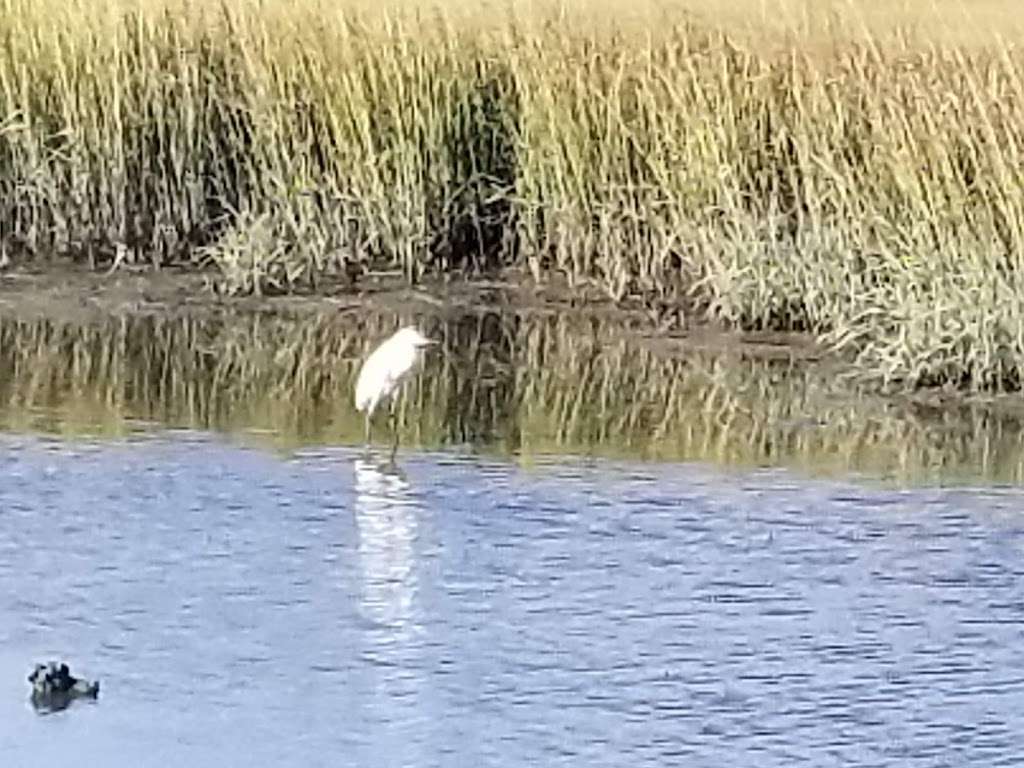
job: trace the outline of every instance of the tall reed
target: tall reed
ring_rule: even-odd
[[[361,16],[356,7],[229,0],[211,8],[184,0],[100,3],[95,0],[0,0],[0,246],[6,256],[60,254],[96,260],[199,261],[217,266],[226,292],[287,291],[368,269],[401,269],[410,280],[455,269],[526,268],[537,281],[564,275],[572,287],[592,283],[614,301],[666,299],[735,327],[809,331],[856,360],[860,372],[885,384],[1017,389],[1024,385],[1024,312],[1021,249],[1024,238],[1024,60],[1011,41],[969,43],[904,33],[830,34],[813,43],[780,33],[760,39],[678,14],[661,17],[656,29],[592,24],[510,7],[483,23],[467,12]]]

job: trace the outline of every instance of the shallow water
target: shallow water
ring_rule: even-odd
[[[287,452],[298,448],[362,443],[364,425],[352,402],[353,381],[367,349],[403,323],[418,322],[443,343],[428,355],[423,376],[410,384],[397,412],[404,447],[482,453],[527,463],[545,455],[587,455],[629,460],[694,461],[742,467],[783,466],[820,476],[848,477],[853,473],[901,486],[991,482],[1024,485],[1024,399],[1012,398],[998,409],[981,402],[938,408],[912,401],[876,397],[850,388],[830,368],[778,359],[745,358],[732,351],[666,355],[637,338],[622,334],[615,323],[571,315],[522,317],[489,313],[441,318],[342,315],[286,317],[227,313],[202,319],[170,316],[117,318],[87,326],[46,321],[16,322],[0,318],[0,430],[85,437],[127,436],[160,424],[230,433],[252,444]],[[381,422],[376,434],[383,443],[389,441]]]
[[[808,765],[1007,765],[1019,763],[1024,729],[1024,498],[1020,423],[969,411],[935,417],[838,396],[821,374],[771,363],[667,360],[564,320],[502,324],[486,318],[443,325],[444,349],[412,387],[400,413],[403,447],[393,467],[352,447],[363,427],[350,405],[351,378],[371,333],[325,323],[133,320],[94,327],[0,325],[0,766],[101,765],[515,766]],[[45,717],[30,709],[26,676],[35,661],[66,659],[75,673],[101,679],[100,698]]]

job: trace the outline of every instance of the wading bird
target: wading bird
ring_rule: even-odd
[[[389,419],[393,433],[391,456],[393,461],[398,445],[398,435],[397,426],[394,422],[394,395],[421,359],[424,347],[438,343],[425,337],[415,327],[409,326],[399,330],[374,350],[364,362],[357,380],[355,392],[355,403],[357,410],[365,414],[365,441],[369,447],[371,432],[371,418],[378,405],[390,398]]]

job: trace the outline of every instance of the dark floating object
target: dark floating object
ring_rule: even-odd
[[[47,664],[36,664],[34,669],[27,678],[32,687],[31,701],[34,708],[42,712],[56,712],[67,708],[73,700],[80,698],[98,698],[99,681],[91,682],[74,677],[65,663],[58,664],[52,661]]]

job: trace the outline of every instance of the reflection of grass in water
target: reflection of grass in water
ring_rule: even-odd
[[[964,472],[1013,481],[1024,480],[1024,440],[1019,419],[993,417],[978,409],[943,412],[941,418],[920,419],[911,408],[876,399],[860,399],[840,392],[826,372],[803,366],[702,355],[681,359],[662,356],[587,319],[527,317],[503,319],[490,315],[456,319],[433,330],[444,342],[444,354],[429,360],[429,375],[415,379],[398,411],[404,444],[428,447],[469,443],[488,451],[514,452],[525,458],[542,453],[583,453],[638,458],[704,460],[733,465],[785,464],[820,472],[858,470],[910,479]],[[326,317],[294,319],[245,316],[216,321],[148,318],[81,327],[44,322],[0,324],[0,397],[0,421],[6,428],[65,434],[122,434],[131,430],[133,418],[181,426],[243,432],[284,447],[318,443],[359,443],[363,421],[352,405],[351,392],[359,362],[370,346],[397,327],[395,319]]]
[[[738,465],[776,464],[795,465],[817,471],[859,470],[907,479],[945,472],[972,472],[1017,481],[1024,477],[1024,441],[1019,420],[989,418],[981,412],[945,413],[941,419],[919,418],[910,407],[899,408],[878,398],[858,398],[838,388],[826,372],[803,365],[788,365],[761,360],[728,360],[721,356],[695,356],[684,360],[661,357],[624,341],[607,345],[563,322],[535,326],[524,337],[525,361],[545,360],[549,365],[518,367],[517,384],[521,391],[518,418],[525,453],[577,449],[661,459],[705,460]]]
[[[94,327],[47,323],[5,323],[0,331],[2,365],[12,373],[1,390],[9,421],[34,408],[43,407],[65,418],[65,424],[82,424],[90,431],[117,432],[131,416],[187,427],[271,429],[287,436],[327,437],[334,415],[345,411],[332,405],[329,391],[338,377],[348,379],[361,351],[352,337],[323,322],[293,323],[254,317],[231,322],[205,323],[194,320],[147,318],[131,321],[114,320]]]

